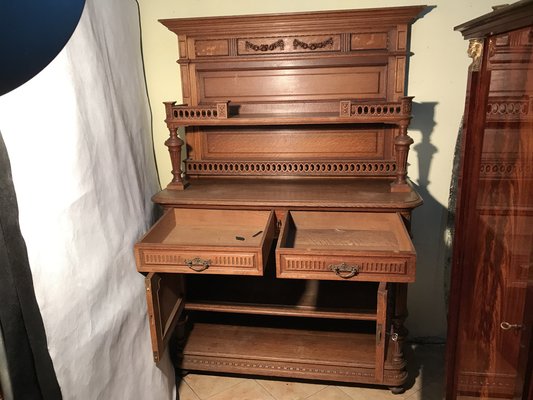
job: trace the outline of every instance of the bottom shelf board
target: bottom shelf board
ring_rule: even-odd
[[[206,371],[294,378],[401,386],[406,381],[405,362],[392,362],[392,351],[393,343],[389,343],[389,349],[385,365],[385,376],[383,382],[377,382],[375,378],[376,356],[375,358],[376,342],[375,334],[311,331],[302,330],[202,323],[195,323],[189,333],[182,355],[180,368],[187,370]]]

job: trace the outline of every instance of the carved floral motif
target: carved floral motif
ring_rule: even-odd
[[[245,43],[245,46],[246,50],[260,51],[263,52],[268,51],[272,51],[278,48],[283,51],[285,45],[283,39],[280,39],[270,44],[255,44],[247,40]]]
[[[334,37],[331,37],[321,42],[311,43],[304,42],[298,39],[294,39],[293,44],[293,48],[296,49],[299,47],[306,50],[312,50],[321,49],[327,46],[332,47],[334,43],[333,38]]]

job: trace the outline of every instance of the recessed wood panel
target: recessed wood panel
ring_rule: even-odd
[[[175,326],[183,310],[184,303],[183,298],[184,290],[182,276],[175,274],[165,274],[149,273],[145,279],[146,297],[148,309],[148,315],[152,342],[153,358],[155,362],[159,362],[161,358]]]
[[[493,129],[487,128],[484,135],[482,159],[503,159],[507,160],[511,159],[515,159],[519,157],[519,153],[525,153],[528,151],[533,151],[533,149],[525,147],[528,144],[527,137],[531,133],[521,129],[514,129],[510,128],[504,129]]]
[[[399,30],[397,33],[397,50],[406,50],[407,44],[407,31],[405,30]]]
[[[395,77],[396,75],[395,89],[396,93],[399,93],[403,94],[404,92],[405,76],[405,67],[406,61],[405,57],[397,57],[396,60],[396,72]]]
[[[195,45],[195,54],[200,57],[205,56],[225,56],[229,55],[229,51],[228,40],[224,39],[225,40],[196,40]]]
[[[325,99],[368,98],[368,99],[385,98],[386,76],[386,66],[374,66],[370,67],[353,67],[319,68],[262,70],[198,71],[200,101],[205,102],[230,100],[234,102],[258,101],[304,100],[320,98]]]
[[[498,69],[491,71],[490,81],[491,93],[492,96],[519,96],[524,94],[524,83],[531,79],[533,75],[532,71],[527,69],[515,68],[516,69],[508,70]]]
[[[353,33],[351,36],[351,50],[360,50],[383,49],[387,49],[388,43],[388,36],[387,32],[364,32],[360,33]]]
[[[241,130],[229,128],[227,129],[214,129],[205,131],[204,138],[203,159],[224,159],[249,160],[272,159],[272,154],[276,154],[278,159],[379,159],[383,157],[384,147],[384,134],[383,129],[371,129],[355,131],[345,129],[331,130],[305,130],[301,131],[266,129],[252,129]]]

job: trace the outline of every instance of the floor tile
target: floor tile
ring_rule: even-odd
[[[435,381],[443,378],[445,369],[444,361],[445,345],[413,345],[412,350],[414,354],[414,359],[410,360],[412,365],[419,367],[419,372],[422,383],[431,381]]]
[[[405,400],[443,400],[445,396],[444,390],[444,386],[443,382],[436,381],[434,382],[430,382],[422,385],[421,389],[409,397]]]
[[[410,396],[417,392],[417,390],[409,390],[401,394],[393,394],[388,388],[384,387],[378,387],[374,388],[351,386],[339,386],[338,388],[348,395],[352,400],[405,400]]]
[[[327,387],[323,385],[309,383],[295,382],[288,382],[276,380],[256,379],[257,382],[264,388],[277,400],[300,400],[305,399]]]
[[[209,400],[275,400],[265,389],[254,380],[249,379],[221,392],[209,398]]]
[[[480,397],[478,396],[466,396],[460,395],[456,398],[459,400],[479,400]],[[486,400],[503,400],[500,398],[487,397],[483,399]]]
[[[246,378],[197,374],[189,374],[184,377],[185,381],[199,398],[203,400],[207,399],[212,396],[247,380]]]
[[[309,397],[305,400],[351,400],[351,398],[341,390],[339,388],[332,386],[328,386],[328,387]]]
[[[178,392],[179,394],[179,400],[200,400],[199,398],[188,385],[183,379],[180,383]]]

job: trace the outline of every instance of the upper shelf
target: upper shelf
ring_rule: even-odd
[[[412,101],[413,97],[402,97],[399,102],[377,102],[346,100],[339,101],[338,112],[327,112],[313,113],[309,112],[299,113],[284,113],[238,114],[238,106],[230,105],[230,101],[194,106],[185,105],[172,102],[165,102],[166,110],[166,122],[169,127],[192,126],[204,126],[213,125],[222,126],[271,125],[300,125],[323,124],[359,124],[380,123],[406,126],[411,118]]]

